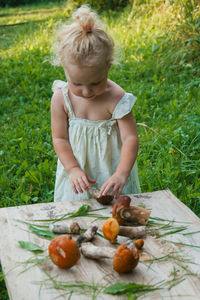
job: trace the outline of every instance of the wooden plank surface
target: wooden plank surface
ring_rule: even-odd
[[[22,263],[36,256],[30,252],[20,247],[18,241],[21,240],[33,242],[41,246],[47,252],[39,257],[44,258],[47,253],[49,241],[39,237],[29,231],[28,226],[17,221],[30,221],[36,219],[50,219],[61,217],[64,213],[76,211],[81,205],[85,203],[90,205],[92,209],[104,207],[95,200],[90,200],[56,203],[39,204],[6,208],[0,209],[0,257],[10,300],[39,300],[68,299],[64,292],[54,288],[49,287],[45,282],[48,278],[47,274],[59,280],[72,282],[77,281],[81,281],[105,285],[112,284],[118,282],[134,282],[142,284],[155,284],[162,281],[170,283],[180,279],[185,279],[168,290],[169,285],[158,291],[154,291],[138,299],[196,299],[200,299],[200,248],[195,246],[200,246],[200,219],[168,190],[164,190],[150,193],[131,195],[132,205],[145,205],[146,208],[151,209],[151,217],[167,219],[176,221],[175,226],[186,226],[187,228],[182,232],[157,238],[150,232],[145,238],[145,243],[143,257],[137,267],[132,273],[119,275],[112,268],[112,260],[108,259],[97,261],[87,259],[82,256],[77,265],[67,270],[62,270],[53,265],[49,259],[37,267],[32,264]],[[82,228],[87,228],[92,224],[97,224],[100,230],[104,220],[97,220],[87,217],[79,217],[78,221]],[[110,245],[108,241],[100,237],[96,237],[93,244],[98,245],[116,247]],[[125,295],[118,297],[101,293],[96,299],[126,299]],[[107,206],[105,210],[98,211],[98,214],[111,217],[111,206]],[[80,294],[82,295],[73,294],[70,299],[92,299],[92,296]],[[154,261],[152,258],[159,258],[171,254],[167,259]],[[190,246],[176,245],[169,241],[191,245]],[[194,234],[184,235],[184,233],[195,232]],[[143,261],[145,257],[152,261]],[[125,240],[121,238],[119,242]]]

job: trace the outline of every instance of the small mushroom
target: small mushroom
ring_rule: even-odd
[[[107,239],[113,244],[117,243],[116,242],[116,238],[119,232],[120,228],[118,222],[115,218],[108,218],[104,223],[102,227],[102,231],[106,239]]]
[[[91,195],[93,197],[100,203],[104,205],[110,204],[114,198],[114,197],[110,195],[100,196],[100,191],[97,189],[90,189],[89,192]]]
[[[125,244],[127,243],[124,243],[120,245],[115,253],[113,260],[113,269],[119,273],[124,273],[129,272],[136,267],[139,261],[139,257],[138,250],[134,244],[133,244],[129,247]]]
[[[131,239],[138,237],[144,236],[146,233],[146,226],[134,226],[136,227],[130,226],[119,226],[117,219],[113,218],[108,218],[104,223],[102,229],[104,235],[106,239],[108,239],[112,244],[116,243],[117,237],[117,235],[127,237]]]
[[[80,247],[82,243],[87,242],[93,239],[97,231],[98,227],[96,226],[92,226],[90,227],[83,233],[78,237],[77,241],[78,247]]]
[[[113,207],[112,216],[117,219],[118,223],[121,225],[125,225],[127,221],[131,221],[136,222],[143,225],[146,225],[148,221],[150,214],[150,210],[148,210],[138,206],[130,206],[131,200],[132,199],[128,196],[122,196],[118,198]]]
[[[48,248],[49,252],[49,256],[53,263],[59,267],[65,269],[70,268],[74,265],[76,264],[80,257],[80,251],[76,241],[71,239],[73,238],[69,235],[61,235],[51,240],[51,241]]]
[[[134,243],[137,248],[140,249],[144,246],[144,240],[142,239],[136,239],[136,241]]]
[[[96,246],[91,243],[84,243],[81,247],[81,253],[86,257],[94,259],[104,259],[109,258],[113,259],[113,268],[116,272],[120,273],[124,273],[129,272],[136,267],[139,261],[139,257],[138,250],[134,244],[130,245],[129,246],[124,243],[122,244],[116,249],[109,247],[100,247]]]

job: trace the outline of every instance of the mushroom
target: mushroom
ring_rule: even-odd
[[[122,196],[118,198],[113,207],[112,216],[117,219],[118,223],[121,225],[125,225],[127,221],[131,221],[136,222],[143,225],[146,225],[150,215],[150,210],[148,210],[138,206],[130,206],[131,200],[132,199],[128,196]]]
[[[79,234],[80,232],[80,227],[78,223],[77,222],[73,222],[70,224],[65,223],[63,224],[50,224],[49,226],[49,230],[55,233],[62,234],[66,233],[71,234]]]
[[[134,244],[130,245],[126,245],[125,243],[122,244],[116,249],[109,247],[98,247],[94,245],[91,243],[84,243],[81,247],[81,253],[86,257],[94,259],[112,258],[113,260],[113,268],[116,272],[120,273],[124,273],[129,272],[136,267],[139,261],[139,257],[138,250]]]
[[[112,243],[116,243],[117,235],[124,236],[129,238],[132,239],[136,237],[140,237],[146,234],[146,227],[144,226],[137,226],[133,227],[129,226],[119,226],[117,219],[113,218],[108,218],[104,223],[102,229],[104,235],[106,239],[107,239]]]
[[[129,247],[124,243],[120,245],[115,253],[113,260],[113,269],[119,273],[124,273],[129,272],[136,267],[139,261],[139,256],[137,247],[133,244]]]
[[[127,237],[131,239],[138,237],[141,237],[145,235],[146,233],[146,226],[120,226],[120,229],[118,234],[119,236],[123,236]]]
[[[92,226],[90,227],[83,233],[78,237],[77,242],[79,248],[83,242],[87,242],[93,239],[97,231],[98,227],[96,226]]]
[[[102,227],[102,230],[105,237],[107,239],[113,244],[117,243],[116,242],[116,238],[119,232],[120,228],[118,222],[115,218],[108,218],[104,223]]]
[[[140,249],[144,246],[144,240],[142,239],[136,239],[136,241],[134,243],[137,248]]]
[[[89,192],[91,196],[95,198],[98,202],[104,205],[110,204],[112,201],[114,197],[110,195],[100,196],[100,191],[97,189],[90,189]]]
[[[80,251],[76,241],[71,239],[73,238],[69,235],[60,235],[51,240],[51,241],[48,248],[49,252],[49,256],[53,263],[59,267],[65,269],[69,268],[76,264],[80,257]]]

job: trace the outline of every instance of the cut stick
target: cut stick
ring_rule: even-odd
[[[146,226],[139,226],[135,227],[127,226],[120,226],[120,229],[118,235],[128,237],[131,239],[144,236],[146,233]]]

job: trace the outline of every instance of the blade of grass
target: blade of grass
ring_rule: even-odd
[[[176,245],[186,246],[189,247],[200,248],[200,246],[198,245],[189,244],[180,242],[176,242],[169,240],[164,240],[164,241],[175,244]]]

